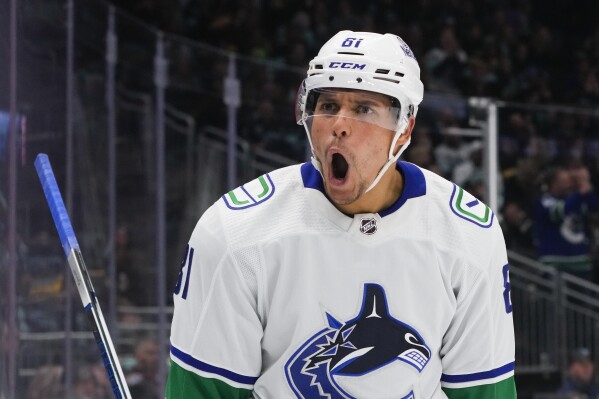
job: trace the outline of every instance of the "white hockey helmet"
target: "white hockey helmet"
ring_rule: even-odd
[[[296,122],[305,127],[312,150],[312,161],[317,169],[321,171],[320,163],[315,157],[310,134],[310,127],[308,121],[316,101],[318,90],[339,88],[369,91],[387,95],[396,100],[400,108],[399,116],[394,127],[395,135],[389,150],[389,158],[367,190],[368,191],[376,185],[389,166],[395,163],[401,154],[409,144],[409,140],[394,155],[393,150],[399,138],[407,129],[410,117],[416,115],[418,107],[423,98],[423,85],[420,79],[420,68],[411,49],[400,37],[392,34],[381,34],[366,32],[341,31],[324,44],[317,55],[310,63],[306,78],[302,83],[298,92],[296,107]]]

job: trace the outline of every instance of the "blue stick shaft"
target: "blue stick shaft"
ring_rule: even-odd
[[[60,192],[49,160],[47,154],[38,154],[35,162],[35,166],[39,177],[51,212],[66,256],[68,257],[72,249],[79,248],[79,246],[66,209]]]
[[[46,154],[38,154],[35,165],[64,250],[68,260],[85,310],[89,318],[100,354],[111,384],[115,398],[119,399],[124,398],[130,399],[131,396],[119,363],[98,302],[73,229],[50,163]]]

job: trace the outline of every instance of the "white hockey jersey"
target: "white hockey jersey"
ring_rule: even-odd
[[[239,397],[221,392],[244,392],[256,398],[395,398],[434,399],[452,397],[452,392],[461,392],[460,398],[514,399],[514,340],[508,264],[502,232],[491,209],[449,181],[405,161],[396,163],[405,180],[402,196],[388,209],[377,214],[345,215],[334,207],[325,196],[321,176],[309,162],[271,172],[224,195],[200,219],[189,241],[174,295],[175,309],[171,334],[171,371],[167,393],[168,398]],[[219,382],[221,389],[206,393],[200,388],[205,381]],[[174,378],[175,367],[185,378]]]

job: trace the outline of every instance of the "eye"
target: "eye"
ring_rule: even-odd
[[[374,112],[372,108],[369,106],[360,104],[356,106],[355,111],[358,114],[369,114]]]
[[[318,110],[322,113],[331,114],[337,112],[338,110],[338,106],[336,103],[332,102],[323,102],[319,105]]]

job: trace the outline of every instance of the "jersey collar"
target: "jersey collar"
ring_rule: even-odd
[[[426,195],[426,181],[423,173],[419,167],[411,163],[402,161],[397,161],[396,166],[397,170],[404,176],[404,187],[401,196],[388,208],[377,213],[382,217],[388,216],[398,210],[407,200]],[[326,198],[322,177],[310,162],[301,165],[301,173],[304,187],[320,191]]]

